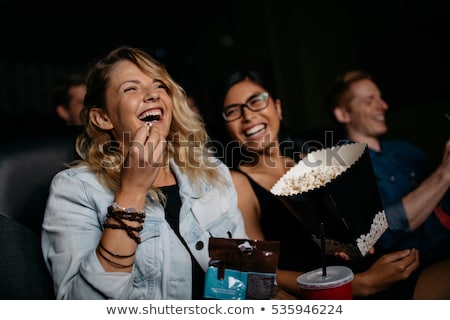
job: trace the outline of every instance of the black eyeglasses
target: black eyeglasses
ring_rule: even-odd
[[[268,106],[269,96],[268,92],[264,92],[250,97],[244,104],[233,104],[225,107],[222,114],[224,118],[227,122],[235,121],[243,116],[243,108],[246,107],[250,110],[254,112],[260,111],[264,109]]]

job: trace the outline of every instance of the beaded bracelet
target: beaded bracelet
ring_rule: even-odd
[[[117,220],[121,220],[134,221],[141,223],[143,223],[145,219],[145,213],[141,214],[142,213],[128,213],[123,211],[115,210],[110,210],[111,206],[110,208],[109,206],[107,216],[109,218],[113,218]]]
[[[124,208],[126,207],[120,207],[115,201],[108,209],[108,211],[110,207],[112,211],[120,211],[128,213],[132,213],[134,214],[136,213],[141,215],[145,215],[145,211],[143,210],[139,210],[139,211],[132,207]]]
[[[111,217],[120,220],[136,221],[140,223],[143,223],[145,219],[145,212],[143,211],[138,211],[134,208],[125,208],[118,206],[115,202],[110,206],[109,205],[108,210],[107,217]]]
[[[145,211],[138,211],[134,208],[131,207],[129,208],[120,207],[115,201],[111,206],[108,207],[108,212],[106,216],[113,219],[119,223],[117,224],[110,224],[106,222],[102,224],[104,228],[120,229],[126,231],[129,237],[133,239],[137,244],[141,243],[141,238],[133,232],[141,232],[143,228],[142,226],[134,227],[127,225],[123,220],[131,221],[135,221],[139,223],[143,223],[145,219]]]
[[[126,231],[129,237],[133,239],[137,244],[141,244],[141,238],[133,233],[135,232],[139,232],[143,230],[143,226],[133,227],[126,224],[122,221],[118,219],[119,224],[113,224],[105,222],[103,223],[103,227],[105,228],[118,229]]]

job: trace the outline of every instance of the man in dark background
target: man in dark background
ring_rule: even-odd
[[[331,126],[324,107],[323,96],[330,81],[343,71],[356,68],[367,70],[378,79],[386,98],[391,102],[390,135],[406,136],[419,145],[437,162],[449,131],[445,113],[449,112],[450,90],[450,53],[446,45],[449,34],[449,12],[440,1],[391,1],[363,2],[355,0],[318,2],[304,1],[215,1],[209,6],[194,2],[164,2],[125,4],[118,5],[104,1],[79,1],[70,4],[42,1],[0,0],[0,28],[2,48],[0,55],[0,104],[2,129],[32,126],[39,121],[39,128],[45,128],[45,120],[53,110],[50,100],[50,84],[63,74],[86,67],[88,63],[116,45],[125,44],[140,47],[151,51],[162,61],[181,84],[188,84],[204,111],[203,116],[207,122],[214,121],[209,118],[208,108],[213,108],[215,87],[229,71],[241,67],[271,71],[279,86],[278,91],[285,102],[284,114],[285,124],[295,132],[308,134]]]

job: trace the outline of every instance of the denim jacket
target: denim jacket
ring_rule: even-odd
[[[379,247],[389,251],[415,247],[421,252],[421,264],[425,265],[431,263],[440,258],[445,246],[448,246],[450,239],[450,232],[442,226],[433,213],[416,230],[411,230],[402,200],[403,196],[412,191],[432,173],[433,167],[421,149],[407,141],[397,140],[381,140],[381,152],[370,151],[371,159],[379,188],[380,195],[386,214],[389,227],[378,242]],[[439,205],[449,213],[449,192],[441,199]]]
[[[106,219],[107,207],[113,203],[114,195],[112,191],[104,187],[88,167],[78,167],[64,170],[55,175],[52,182],[43,224],[42,239],[43,254],[48,268],[52,275],[57,299],[191,299],[192,277],[190,254],[166,221],[163,205],[153,202],[145,207],[146,217],[140,236],[142,241],[137,248],[135,264],[132,272],[105,272],[96,255],[95,251],[103,232],[102,224]],[[197,261],[205,271],[209,262],[208,245],[208,237],[222,237],[247,238],[242,217],[237,205],[237,196],[227,167],[221,163],[218,168],[229,183],[228,187],[217,189],[204,181],[199,188],[194,189],[190,181],[179,169],[172,160],[170,165],[175,174],[179,185],[182,204],[180,211],[180,233]]]

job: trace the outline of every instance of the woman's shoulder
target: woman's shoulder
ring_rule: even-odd
[[[243,172],[239,170],[234,168],[230,168],[229,171],[235,187],[238,191],[243,189],[247,189],[251,187],[249,177]]]
[[[97,189],[103,189],[102,185],[98,178],[90,168],[86,165],[80,165],[76,166],[73,166],[62,170],[57,173],[53,178],[52,185],[58,184],[77,184],[90,185]]]
[[[230,171],[231,177],[232,175],[233,180],[237,181],[242,182],[248,181],[248,179],[247,175],[243,172],[237,169],[231,168]]]
[[[244,172],[237,169],[231,169],[230,172],[236,189],[238,193],[243,195],[247,194],[255,195],[259,198],[263,194],[269,192],[264,190],[264,188],[257,183],[249,174]]]
[[[74,177],[78,179],[85,179],[88,177],[94,176],[94,175],[91,169],[86,165],[78,165],[76,166],[72,166],[68,168],[62,170],[58,172],[55,176],[56,177]]]

